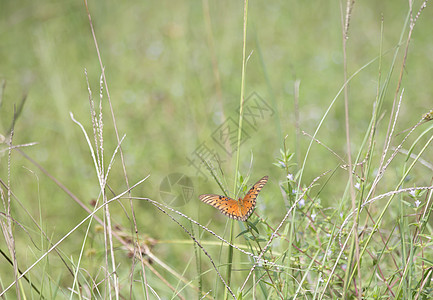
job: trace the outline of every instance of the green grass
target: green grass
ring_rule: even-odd
[[[203,2],[90,2],[89,6],[113,109],[111,113],[104,83],[102,90],[102,120],[99,114],[99,102],[101,69],[83,2],[9,1],[0,3],[0,87],[0,134],[8,140],[15,113],[13,145],[24,145],[9,151],[7,143],[0,144],[1,221],[3,237],[0,242],[0,294],[15,281],[13,259],[25,276],[3,294],[6,299],[26,298],[65,299],[109,298],[154,299],[234,298],[255,299],[316,299],[365,298],[428,299],[432,295],[431,206],[431,124],[424,121],[405,133],[432,109],[431,60],[431,7],[426,5],[409,37],[410,14],[407,1],[355,2],[351,15],[346,48],[342,44],[342,12],[338,2],[249,2],[245,39],[243,2]],[[266,174],[270,179],[258,197],[256,211],[246,223],[232,221],[197,199],[200,194],[215,193],[241,197],[251,185]],[[242,96],[254,95],[268,110],[254,125],[244,109],[241,140],[237,130],[231,146],[214,141],[219,126],[228,119],[238,123]],[[175,172],[191,178],[194,188],[185,201],[169,203],[160,193],[162,180]],[[213,155],[195,159],[203,173],[199,175],[187,159],[207,147]],[[349,126],[353,180],[352,186],[348,164],[346,126]],[[85,69],[94,100],[95,116],[91,116]],[[423,2],[413,2],[414,17]],[[89,138],[90,146],[77,122],[82,125]],[[97,176],[108,172],[106,183]],[[102,136],[95,122],[103,123]],[[116,146],[121,142],[123,159]],[[174,196],[184,190],[176,186]],[[346,124],[345,102],[349,112]]]

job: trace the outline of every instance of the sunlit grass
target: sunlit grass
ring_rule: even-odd
[[[0,132],[8,142],[15,109],[13,144],[20,147],[9,152],[6,142],[0,149],[0,172],[3,206],[0,281],[3,290],[14,281],[13,257],[15,249],[19,272],[26,272],[26,278],[5,293],[11,298],[18,292],[27,297],[64,298],[115,298],[117,293],[126,298],[157,298],[221,298],[232,294],[249,299],[285,298],[398,297],[403,299],[429,297],[431,276],[430,213],[431,160],[431,127],[427,113],[431,110],[430,59],[430,7],[421,12],[407,48],[409,26],[405,22],[409,9],[406,3],[354,3],[348,35],[347,48],[349,119],[356,209],[351,202],[345,132],[343,59],[339,4],[289,2],[249,3],[246,39],[242,39],[243,7],[241,2],[204,2],[147,3],[93,3],[89,6],[113,107],[111,111],[83,3],[25,3],[18,7],[8,1],[0,10],[1,40],[0,55],[9,59],[2,60],[1,80]],[[266,174],[270,179],[257,200],[257,209],[246,223],[231,221],[197,199],[198,194],[215,193],[236,197]],[[241,95],[246,99],[252,95],[268,110],[255,124],[245,110],[241,138],[231,145],[217,140],[219,126],[228,119],[237,122]],[[160,195],[160,183],[173,172],[191,177],[194,187],[185,205],[168,207]],[[84,69],[86,68],[94,100],[102,96],[102,115],[97,100],[91,115]],[[200,172],[189,162],[205,145],[213,154],[198,161]],[[124,158],[122,162],[111,113],[115,115]],[[242,76],[242,44],[245,40],[245,72]],[[413,3],[414,17],[422,2]],[[9,199],[12,220],[7,218]],[[34,268],[27,269],[39,259],[43,258]],[[405,66],[402,59],[409,48]],[[135,185],[129,198],[128,187]],[[82,129],[71,119],[70,111]],[[186,187],[178,186],[175,195]],[[94,218],[89,216],[99,206]],[[121,201],[111,200],[121,195]]]

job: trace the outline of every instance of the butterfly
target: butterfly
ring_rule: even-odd
[[[242,221],[246,221],[253,211],[255,207],[256,203],[256,199],[259,193],[268,180],[268,176],[264,176],[250,189],[243,199],[239,198],[237,201],[231,198],[214,194],[204,194],[199,196],[199,199],[203,202],[212,206],[218,209],[222,213],[231,218]]]

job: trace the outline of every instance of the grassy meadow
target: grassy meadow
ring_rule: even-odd
[[[0,1],[0,225],[0,296],[6,299],[428,299],[433,296],[431,281],[433,272],[432,223],[432,136],[433,10],[430,3],[421,1],[247,1],[89,1],[87,9],[85,1]],[[201,194],[221,194],[237,199],[244,196],[252,185],[265,175],[270,177],[257,198],[256,209],[247,222],[233,221],[198,199]]]

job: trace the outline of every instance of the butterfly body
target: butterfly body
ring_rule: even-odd
[[[201,201],[214,207],[218,209],[222,213],[231,218],[242,221],[246,221],[253,211],[255,207],[257,195],[266,183],[268,179],[268,176],[265,176],[257,182],[247,193],[244,198],[239,198],[239,200],[235,200],[231,198],[219,195],[213,194],[208,194],[200,195],[199,198]]]

